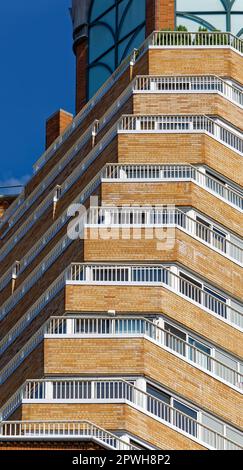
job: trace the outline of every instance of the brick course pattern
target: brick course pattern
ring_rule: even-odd
[[[79,126],[57,149],[53,156],[33,177],[25,188],[25,198],[29,196],[95,120],[102,118],[115,100],[120,99],[112,116],[96,136],[91,135],[86,144],[36,200],[2,239],[0,246],[4,246],[57,184],[62,185],[93,148],[99,149],[99,155],[55,205],[51,205],[12,249],[1,263],[0,276],[27,253],[97,174],[108,163],[133,164],[185,164],[205,165],[232,181],[242,185],[242,157],[231,149],[207,135],[190,133],[118,133],[108,145],[101,146],[101,140],[123,114],[204,114],[217,116],[242,130],[242,110],[218,94],[156,93],[135,93],[124,102],[120,96],[137,75],[216,75],[243,82],[243,61],[239,54],[227,48],[189,49],[149,48],[135,63],[130,65],[96,103]],[[150,379],[195,405],[237,427],[242,425],[240,394],[226,385],[145,339],[65,339],[44,339],[12,373],[1,386],[0,406],[4,404],[26,380],[62,376],[142,376]],[[164,287],[120,285],[66,285],[4,352],[0,361],[1,369],[13,358],[50,316],[76,313],[81,316],[86,313],[97,315],[112,309],[119,313],[163,314],[208,341],[240,358],[242,354],[242,334],[235,328]],[[239,266],[186,233],[176,228],[174,244],[169,250],[156,250],[157,239],[146,239],[142,228],[142,240],[95,240],[75,241],[68,247],[12,309],[0,323],[1,340],[71,262],[136,262],[166,262],[178,263],[234,297],[242,298],[242,274]],[[24,404],[14,412],[11,419],[87,419],[114,432],[121,430],[130,433],[162,449],[203,449],[201,445],[125,404],[37,404]],[[103,183],[92,193],[98,196],[98,204],[164,205],[191,206],[242,237],[242,216],[239,211],[192,182],[127,183]],[[27,279],[66,233],[65,225],[17,278],[13,284],[11,280],[0,294],[1,305],[11,297],[12,291],[22,287]],[[155,0],[147,3],[147,30],[173,27],[173,0]],[[76,46],[77,66],[77,110],[84,105],[86,98],[86,85],[87,41]],[[47,147],[72,123],[72,116],[60,110],[47,122]],[[62,447],[69,443],[43,443],[0,443],[0,448]],[[83,446],[96,447],[92,442]]]

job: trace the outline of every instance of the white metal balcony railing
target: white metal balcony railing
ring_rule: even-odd
[[[2,370],[0,378],[2,383],[6,380],[36,347],[40,344],[44,337],[63,338],[70,336],[75,338],[90,337],[98,338],[101,337],[143,337],[153,342],[157,345],[184,360],[190,364],[238,391],[242,393],[243,376],[241,372],[242,365],[239,361],[237,364],[234,358],[224,353],[224,356],[231,362],[235,363],[235,369],[224,363],[193,345],[145,318],[129,317],[122,316],[115,319],[107,318],[89,318],[53,317],[46,321],[45,323]],[[13,411],[13,406],[15,406],[15,399],[12,399],[10,405],[4,406],[3,417],[5,420]]]
[[[184,212],[176,208],[165,208],[161,207],[149,208],[124,207],[120,208],[99,207],[97,208],[93,207],[88,210],[85,222],[86,227],[90,228],[95,227],[110,227],[114,226],[123,227],[143,227],[147,228],[156,227],[174,227],[183,231],[197,239],[211,248],[235,262],[242,265],[243,261],[243,250],[240,245],[240,238],[239,245],[233,243],[225,237],[189,216]]]
[[[134,182],[175,181],[192,181],[198,185],[231,205],[242,212],[243,208],[243,198],[240,193],[215,179],[205,173],[190,165],[129,165],[107,164],[87,186],[84,190],[72,203],[84,202],[100,184],[100,182]],[[16,276],[21,274],[44,248],[54,237],[69,220],[65,210],[38,242],[35,244],[19,263],[17,273],[15,267],[10,267],[0,279],[0,292],[8,284],[14,275]]]
[[[132,116],[123,116],[107,133],[101,140],[97,146],[92,150],[58,189],[58,198],[62,197],[83,174],[87,169],[118,133],[137,132],[177,132],[181,133],[186,132],[204,132],[218,140],[242,155],[243,153],[243,140],[240,136],[220,125],[206,116]],[[25,222],[0,250],[0,261],[2,261],[16,244],[30,229],[38,219],[53,202],[53,198],[57,197],[56,188],[53,193],[50,193]]]
[[[239,190],[238,192],[227,185],[222,183],[191,165],[137,165],[107,164],[101,171],[84,190],[73,202],[74,203],[86,200],[92,192],[91,189],[95,190],[101,182],[120,182],[128,181],[133,182],[146,181],[150,182],[157,181],[192,181],[201,187],[223,200],[237,209],[243,211],[243,198]],[[58,232],[68,220],[66,211],[61,215],[53,225],[25,256],[19,264],[18,270],[18,274],[24,271],[37,255],[43,250],[46,245]],[[15,268],[11,267],[7,271],[0,279],[0,291],[6,286],[11,279]]]
[[[227,437],[228,426],[221,421],[220,423],[225,431],[222,434],[201,423],[200,415],[205,414],[201,411],[197,419],[193,418],[189,415],[177,409],[173,404],[169,404],[140,389],[133,384],[122,379],[87,380],[73,379],[71,380],[56,380],[52,381],[48,380],[28,381],[19,391],[19,405],[22,403],[40,403],[51,402],[85,403],[126,403],[144,413],[155,418],[161,422],[192,439],[200,442],[210,449],[239,450],[243,447],[237,442],[233,441]]]
[[[233,308],[221,299],[219,294],[215,293],[215,295],[204,290],[191,282],[179,276],[172,271],[172,265],[170,268],[162,265],[101,265],[103,264],[90,265],[79,263],[74,263],[67,269],[66,278],[66,284],[85,284],[104,285],[108,284],[115,285],[143,285],[160,286],[172,291],[181,297],[194,304],[225,322],[238,329],[242,329],[243,325],[243,313]]]
[[[147,115],[142,116],[140,115],[123,115],[118,124],[118,133],[154,133],[205,133],[229,148],[241,155],[243,155],[243,140],[242,133],[234,131],[234,129],[229,127],[225,127],[223,123],[215,120],[205,115],[153,115],[155,116]]]
[[[243,326],[243,315],[241,311],[233,307],[224,301],[219,294],[215,293],[209,288],[204,290],[191,282],[179,276],[172,271],[173,266],[169,268],[159,265],[147,265],[139,266],[127,265],[123,266],[117,265],[90,265],[74,263],[63,272],[40,297],[15,324],[0,342],[0,351],[4,352],[36,317],[39,315],[42,310],[65,286],[65,284],[89,284],[93,285],[106,284],[117,285],[115,284],[136,285],[160,286],[173,292],[219,319],[237,329],[242,330]],[[3,382],[11,374],[12,366],[9,365],[7,374],[4,368],[1,375]],[[12,367],[16,368],[15,360]]]
[[[25,270],[42,251],[46,246],[60,231],[68,222],[69,218],[66,209],[58,218],[42,237],[36,243],[23,258],[19,261],[17,265],[12,266],[1,276],[0,281],[0,291],[4,289],[14,276],[16,278],[25,271]],[[84,203],[98,187],[100,183],[101,177],[101,172],[99,172],[84,189],[74,200],[72,203],[74,204],[79,203]],[[55,250],[56,254],[58,250],[57,245],[47,256],[42,262],[43,269],[46,270],[47,266],[51,264],[50,258],[54,259],[52,256]],[[69,241],[66,236],[62,240],[63,246],[63,250],[69,246],[70,239]],[[39,268],[37,267],[35,271]]]
[[[137,76],[134,82],[133,88],[133,92],[144,93],[154,93],[158,94],[165,93],[183,93],[181,94],[190,93],[207,93],[219,94],[225,98],[238,106],[243,107],[243,92],[240,86],[235,86],[233,82],[229,82],[215,75],[191,76],[152,76],[144,75],[142,76]]]
[[[39,171],[43,166],[55,153],[58,149],[77,128],[83,121],[89,113],[131,64],[133,64],[150,48],[182,47],[205,48],[213,48],[217,47],[230,48],[242,55],[243,53],[243,41],[230,33],[198,32],[199,33],[191,32],[153,32],[143,43],[138,50],[134,49],[130,55],[126,58],[108,79],[74,119],[72,123],[64,132],[60,137],[58,137],[39,159],[34,166],[35,173]],[[25,200],[24,191],[11,205],[5,214],[2,223],[7,221]]]
[[[88,421],[81,421],[75,420],[71,421],[64,420],[60,421],[9,421],[0,423],[0,440],[13,440],[17,439],[24,440],[28,440],[38,438],[46,438],[55,440],[55,438],[93,440],[109,449],[124,450],[135,450],[136,447],[124,441],[115,435],[107,431]]]
[[[191,93],[218,93],[239,106],[243,107],[243,92],[239,88],[216,76],[189,76],[175,77],[161,76],[157,77],[149,76],[137,76],[131,83],[123,93],[119,97],[100,121],[96,119],[81,137],[55,166],[29,196],[29,197],[20,203],[16,209],[13,216],[8,218],[9,222],[9,227],[3,232],[2,239],[19,219],[31,206],[49,185],[65,167],[77,154],[86,143],[92,135],[95,136],[113,116],[119,107],[121,107],[134,92],[170,93],[174,92]]]
[[[150,48],[194,48],[192,49],[201,48],[230,48],[241,55],[243,55],[243,40],[228,32],[180,32],[182,31],[168,32],[154,31],[144,42],[137,52],[137,59]]]
[[[117,131],[117,124],[115,124],[107,133],[101,140],[99,143],[85,158],[65,180],[62,185],[58,186],[58,197],[59,199],[65,195],[66,193],[85,172],[88,168],[96,159],[102,151],[106,148],[116,135]],[[0,261],[2,261],[19,241],[20,241],[35,223],[53,203],[53,199],[57,197],[56,189],[51,192],[37,208],[27,219],[11,237],[7,242],[0,250]]]
[[[102,182],[140,182],[152,182],[159,181],[163,182],[172,181],[191,181],[223,200],[237,209],[243,212],[243,193],[235,190],[227,185],[227,183],[220,182],[215,178],[207,174],[202,169],[200,170],[196,167],[189,165],[176,165],[170,164],[166,165],[146,164],[126,164],[107,164],[102,173]]]
[[[178,209],[160,208],[119,208],[99,208],[91,207],[83,217],[83,226],[87,228],[98,227],[108,227],[117,226],[122,228],[129,227],[151,229],[151,227],[164,228],[173,227],[183,231],[212,249],[238,264],[242,266],[243,260],[243,251],[241,247],[231,242],[224,236],[202,224],[190,217],[184,212]],[[29,275],[24,281],[0,307],[0,319],[4,318],[18,303],[36,283],[52,265],[64,252],[70,245],[72,241],[66,233],[61,239],[41,262]],[[20,270],[20,264],[17,269]]]

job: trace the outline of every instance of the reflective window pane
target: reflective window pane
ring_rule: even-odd
[[[93,0],[93,3],[91,7],[90,17],[90,21],[93,21],[101,15],[106,12],[106,10],[110,8],[116,4],[115,0]]]

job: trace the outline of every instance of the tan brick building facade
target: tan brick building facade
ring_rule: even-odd
[[[0,254],[0,335],[1,398],[0,449],[69,448],[76,449],[79,444],[84,450],[149,448],[156,449],[243,449],[242,393],[243,387],[242,332],[243,325],[242,284],[243,247],[242,242],[242,168],[243,44],[219,33],[197,37],[166,32],[153,35],[119,70],[73,120],[64,110],[53,116],[47,124],[47,150],[34,166],[34,174],[25,189],[23,198],[9,207],[2,218]],[[169,11],[165,19],[162,0],[159,5],[151,1],[150,29],[155,18],[160,24],[173,21]],[[73,225],[79,207],[69,208],[75,203],[87,209],[86,218]],[[72,239],[74,225],[77,237]]]

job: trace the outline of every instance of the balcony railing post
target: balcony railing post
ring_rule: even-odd
[[[53,382],[49,381],[45,382],[44,383],[45,387],[44,388],[44,396],[43,398],[47,400],[52,400],[53,398]]]
[[[146,389],[147,385],[146,384],[146,380],[142,378],[140,378],[136,380],[135,385],[138,390],[135,389],[134,392],[134,400],[136,405],[146,410],[147,408],[147,400]]]
[[[63,327],[65,326],[66,323],[66,333],[68,335],[73,335],[74,333],[74,324],[75,320],[74,319],[66,318],[68,319],[64,319],[62,320],[61,318],[62,324]],[[65,328],[63,328],[62,327],[62,331],[64,329],[65,331]]]
[[[96,382],[92,381],[91,382],[91,399],[93,399],[93,400],[97,398]]]

